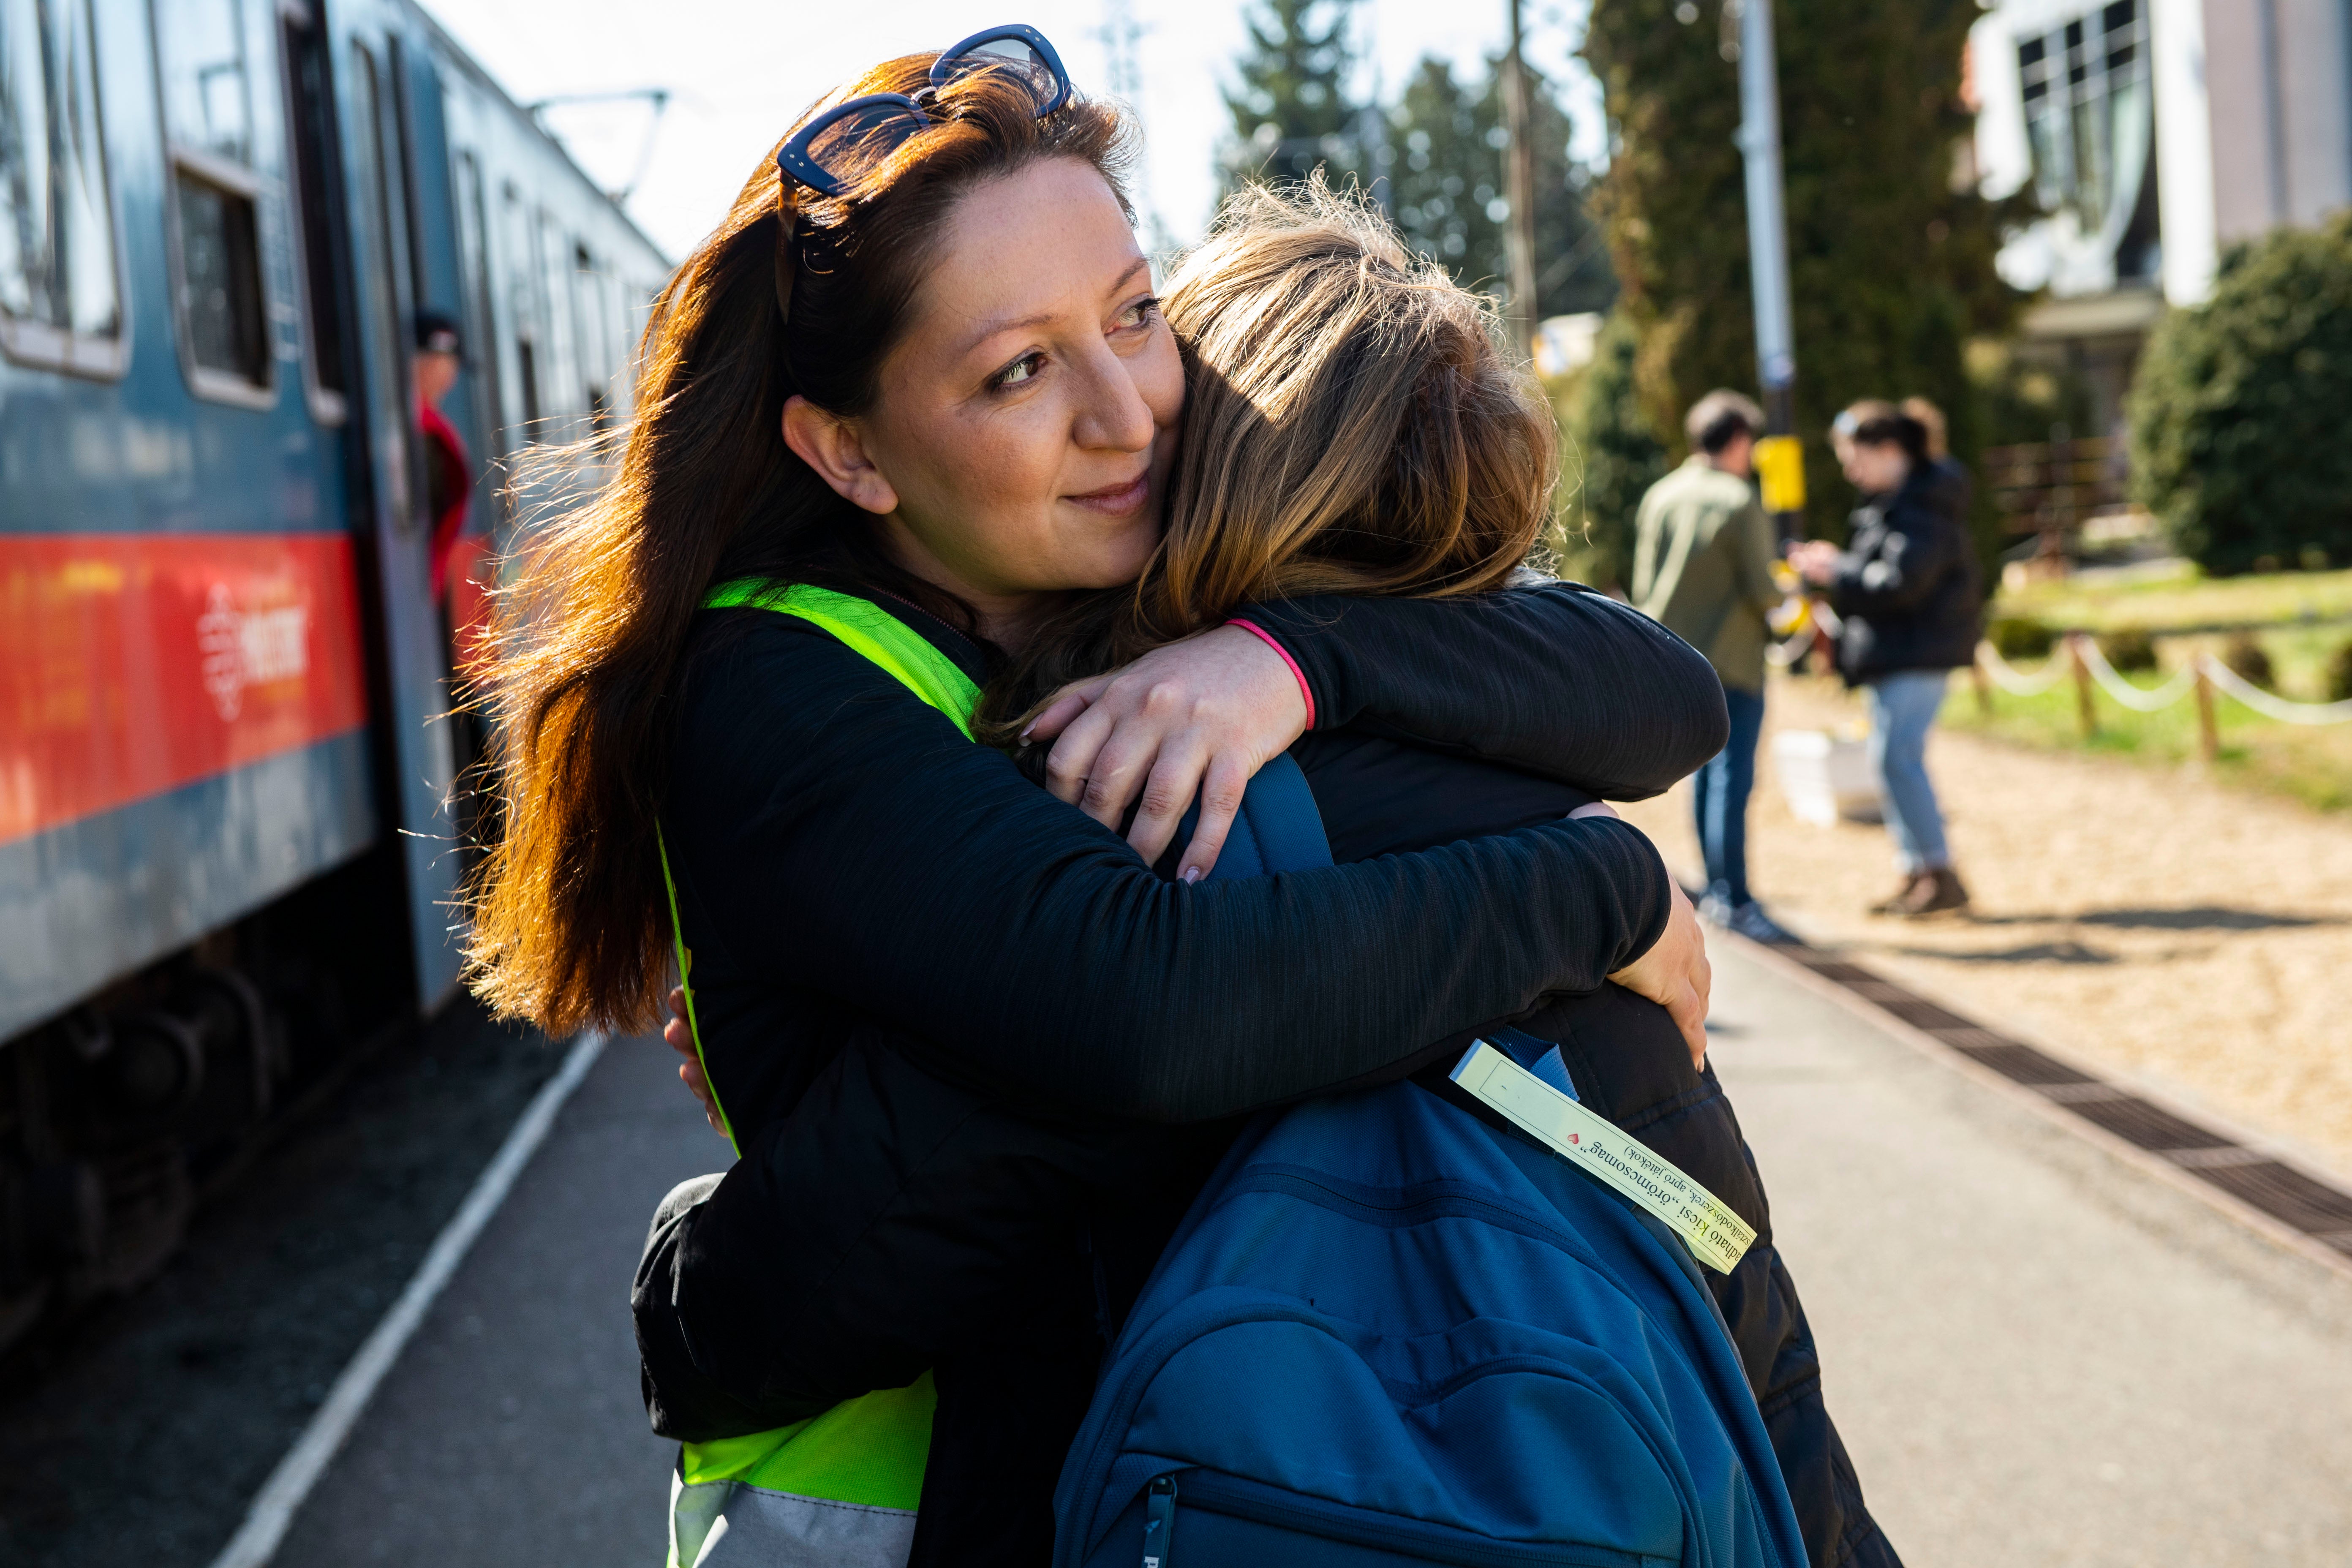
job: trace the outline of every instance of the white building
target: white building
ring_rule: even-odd
[[[2091,384],[2102,424],[2111,426],[2146,332],[2165,303],[2194,304],[2208,296],[2221,249],[2283,224],[2310,225],[2352,203],[2352,0],[1998,0],[1971,33],[1969,79],[1978,105],[1974,172],[1987,195],[2002,196],[2032,184],[2046,214],[2000,253],[2000,270],[2015,286],[2049,291],[2024,322],[2028,342],[2067,360]]]

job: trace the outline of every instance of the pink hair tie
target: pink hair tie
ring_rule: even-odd
[[[1307,716],[1306,728],[1310,731],[1315,727],[1315,699],[1307,679],[1295,659],[1278,640],[1264,629],[1247,619],[1234,616],[1224,624],[1244,629],[1259,638],[1280,657],[1297,682],[1306,708]]]

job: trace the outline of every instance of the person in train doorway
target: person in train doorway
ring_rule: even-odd
[[[1893,894],[1872,907],[1872,913],[1914,918],[1964,910],[1970,897],[1952,862],[1941,808],[1924,761],[1927,740],[1946,693],[1950,670],[1970,664],[1979,632],[1982,590],[1970,541],[1931,458],[1926,426],[1892,404],[1874,400],[1853,405],[1833,426],[1841,463],[1861,495],[1845,550],[1825,541],[1805,541],[1791,551],[1790,561],[1807,581],[1823,588],[1843,622],[1838,642],[1838,665],[1847,683],[1866,690],[1872,724],[1870,750],[1902,880]]]
[[[479,574],[489,552],[487,540],[468,524],[475,476],[464,442],[440,406],[463,371],[463,339],[454,318],[429,309],[416,314],[412,377],[417,396],[417,421],[425,449],[432,595],[443,613],[451,674],[462,677],[480,657],[479,641],[488,629],[489,602]]]
[[[1635,605],[1706,656],[1723,686],[1731,732],[1724,749],[1693,777],[1695,814],[1707,880],[1701,915],[1751,940],[1780,944],[1793,939],[1764,911],[1748,889],[1746,849],[1747,816],[1763,717],[1768,616],[1783,596],[1771,577],[1777,541],[1752,482],[1752,449],[1766,423],[1760,407],[1737,392],[1717,389],[1701,398],[1685,416],[1691,456],[1651,488],[1638,508],[1633,589]]]

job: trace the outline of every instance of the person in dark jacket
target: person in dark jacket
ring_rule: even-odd
[[[1838,665],[1847,683],[1866,690],[1872,721],[1871,753],[1902,880],[1872,912],[1915,917],[1959,910],[1970,900],[1952,861],[1940,807],[1924,760],[1927,736],[1945,697],[1949,671],[1970,664],[1979,636],[1982,593],[1965,522],[1952,510],[1948,482],[1931,462],[1926,427],[1891,405],[1865,404],[1849,411],[1839,450],[1848,476],[1862,492],[1846,550],[1817,540],[1798,546],[1790,559],[1807,581],[1823,588],[1843,624],[1838,641]]]
[[[1051,1539],[1047,1501],[1102,1347],[1233,1129],[1251,1085],[1202,1085],[1136,1120],[1007,1098],[999,1077],[920,1039],[862,1034],[785,1100],[761,1085],[793,1059],[819,1059],[829,1018],[780,1016],[718,1028],[725,973],[703,980],[704,1058],[746,1155],[731,1173],[682,1188],[657,1216],[633,1296],[656,1428],[695,1442],[749,1434],[934,1371],[940,1396],[914,1561],[1011,1564],[1038,1560]],[[1394,560],[1394,589],[1491,578],[1524,556],[1542,519],[1549,456],[1540,405],[1515,385],[1469,294],[1422,271],[1364,215],[1265,195],[1249,196],[1171,288],[1168,314],[1196,356],[1187,416],[1230,436],[1180,463],[1168,555],[1138,594],[1106,596],[1115,628],[1138,599],[1156,616],[1170,580],[1265,588]],[[1247,605],[1248,620],[1295,657],[1317,722],[1290,750],[1314,789],[1338,862],[1373,863],[1592,812],[1595,794],[1654,795],[1713,722],[1691,722],[1708,679],[1684,644],[1631,638],[1623,608],[1568,584],[1544,583],[1461,604],[1333,597]],[[1769,1207],[1728,1100],[1664,1009],[1616,984],[1548,995],[1516,1025],[1562,1045],[1585,1102],[1682,1166],[1759,1227],[1761,1238],[1730,1275],[1710,1277],[1820,1563],[1892,1563],[1821,1400],[1818,1361],[1798,1298],[1769,1239]],[[693,824],[742,816],[698,784],[672,837],[698,975],[730,960],[718,932],[771,921],[767,853],[714,845]],[[754,732],[778,759],[818,755],[832,698],[779,667],[694,676],[683,713],[689,742],[759,708]],[[1066,668],[1034,644],[982,710],[1018,715]],[[1428,954],[1355,942],[1317,965],[1361,984]],[[1221,977],[1217,1003],[1238,1013],[1264,1007],[1283,982],[1261,962]],[[1357,1084],[1445,1071],[1464,1042],[1450,1037],[1358,1077]],[[1335,459],[1314,500],[1271,507],[1303,446]],[[1469,453],[1484,481],[1452,492],[1414,489],[1444,452]],[[901,616],[979,681],[984,652],[929,617]],[[770,795],[779,761],[687,769],[720,793],[742,778]],[[906,867],[856,851],[876,900],[902,896]],[[1068,955],[1073,986],[1127,959],[1089,940]],[[1228,487],[1222,516],[1201,518],[1199,474],[1211,464]],[[1368,321],[1381,328],[1378,373],[1360,363]],[[1277,401],[1286,426],[1226,417]],[[1125,652],[1114,640],[1072,657],[1082,668]],[[1679,738],[1630,767],[1642,733]],[[1101,1040],[1106,1054],[1134,1049],[1133,1022]],[[1237,605],[1194,605],[1212,623]],[[816,637],[795,626],[766,640]]]

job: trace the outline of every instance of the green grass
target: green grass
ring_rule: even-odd
[[[2299,621],[2352,620],[2352,571],[2250,574],[2227,578],[2207,578],[2190,563],[2182,562],[2168,570],[2120,581],[2074,576],[1998,594],[1989,610],[1990,616],[2032,618],[2053,626],[2101,630],[2127,626],[2160,632],[2167,628],[2242,624],[2291,625]],[[2339,627],[2339,636],[2352,636],[2352,628]]]

